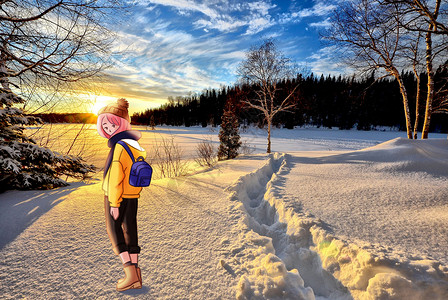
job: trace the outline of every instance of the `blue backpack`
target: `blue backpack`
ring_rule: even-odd
[[[138,157],[136,161],[133,155],[127,144],[125,142],[119,141],[118,144],[122,145],[129,155],[133,162],[130,172],[129,181],[129,185],[136,187],[146,187],[150,185],[152,174],[152,167],[146,162],[142,156]]]

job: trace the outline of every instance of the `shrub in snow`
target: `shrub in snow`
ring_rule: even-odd
[[[219,134],[220,145],[218,151],[218,159],[221,160],[232,159],[238,156],[238,150],[241,145],[240,137],[239,132],[239,125],[238,120],[232,108],[228,104],[226,111],[223,113],[221,126]]]
[[[160,143],[156,138],[154,141],[154,146],[153,161],[150,163],[156,165],[155,169],[157,173],[156,178],[169,178],[181,176],[186,175],[188,170],[187,168],[188,166],[187,162],[183,158],[183,151],[179,144],[174,142],[174,135],[169,138],[170,139],[161,137]]]
[[[67,185],[67,182],[59,177],[64,176],[79,178],[84,178],[90,172],[94,171],[95,167],[87,164],[79,157],[64,155],[54,152],[47,148],[36,145],[35,141],[24,134],[24,124],[28,126],[41,123],[41,119],[25,115],[22,109],[13,106],[25,102],[22,98],[13,93],[5,84],[0,89],[0,192],[9,189],[50,189],[56,187]]]
[[[212,141],[204,141],[200,143],[199,143],[196,148],[196,152],[197,156],[196,161],[200,166],[207,167],[211,167],[215,165],[216,161],[216,149],[213,144]]]

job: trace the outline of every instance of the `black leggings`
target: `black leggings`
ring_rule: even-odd
[[[107,231],[113,248],[114,253],[118,255],[123,252],[136,253],[140,253],[140,247],[138,246],[137,223],[136,217],[137,215],[138,199],[123,198],[119,208],[119,217],[115,221],[110,213],[110,203],[105,195],[104,207],[105,205],[105,215]]]

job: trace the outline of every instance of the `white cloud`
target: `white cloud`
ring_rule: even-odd
[[[248,28],[245,34],[248,35],[252,35],[260,32],[274,25],[276,23],[271,20],[270,15],[263,17],[256,17],[250,20]]]
[[[269,2],[258,1],[258,2],[249,3],[247,4],[250,10],[252,11],[256,11],[262,15],[263,16],[265,16],[269,14],[269,10],[274,8],[278,5],[272,5],[269,0]]]
[[[302,18],[306,17],[319,16],[323,16],[327,15],[331,12],[336,9],[336,6],[327,4],[326,3],[318,2],[313,7],[301,10],[296,13],[298,17]]]
[[[215,36],[195,37],[183,31],[170,29],[170,23],[159,22],[150,26],[146,31],[139,30],[135,33],[119,32],[114,50],[120,50],[114,68],[110,70],[112,86],[106,88],[117,97],[126,89],[129,98],[138,99],[165,99],[169,96],[185,95],[191,91],[199,92],[208,87],[217,87],[234,83],[226,81],[234,70],[236,64],[244,57],[244,52],[240,50],[240,45],[237,40],[226,41],[224,36]]]
[[[201,19],[193,23],[196,27],[197,28],[202,28],[205,30],[215,29],[220,31],[223,32],[230,32],[234,31],[239,28],[247,25],[247,22],[238,20],[234,20],[230,17],[226,17],[221,19],[209,20]]]
[[[169,6],[175,8],[179,11],[195,11],[200,12],[205,15],[210,17],[211,18],[216,18],[220,15],[219,14],[215,9],[213,9],[204,3],[198,3],[194,1],[186,0],[148,0],[140,2],[142,3],[147,2],[152,4],[156,4],[165,6]]]
[[[219,55],[219,58],[222,60],[240,60],[245,58],[246,52],[241,50],[235,50],[237,51],[232,51],[224,53]]]
[[[201,2],[190,0],[140,0],[139,4],[146,4],[166,6],[177,10],[179,16],[184,16],[193,12],[200,13],[202,16],[197,19],[192,21],[196,29],[200,28],[207,32],[210,30],[217,30],[224,33],[233,32],[243,27],[248,27],[245,34],[255,34],[274,25],[275,23],[269,14],[269,10],[278,7],[270,1],[261,1],[245,3],[230,3],[224,0],[208,1]]]
[[[200,0],[141,0],[141,4],[149,5],[150,9],[138,9],[133,18],[132,26],[121,28],[113,50],[118,51],[116,64],[110,72],[112,84],[106,88],[116,96],[126,96],[133,99],[165,99],[169,96],[185,95],[192,91],[199,92],[205,88],[231,84],[236,81],[235,72],[239,63],[245,58],[246,50],[254,41],[252,36],[261,32],[263,36],[279,36],[283,34],[283,26],[277,26],[281,21],[277,6],[269,0],[249,3],[230,0],[215,0],[198,2]],[[337,69],[328,54],[323,51],[307,57],[314,73],[327,73]],[[294,22],[306,16],[324,16],[323,11],[329,7],[316,3],[313,7],[306,10],[293,10],[284,15]],[[163,14],[162,5],[174,10],[180,20],[167,19]],[[290,49],[286,48],[288,53],[298,54],[297,40],[301,37],[294,37],[291,41]],[[321,22],[316,21],[308,26],[314,27],[326,26],[326,20]],[[193,25],[183,28],[177,27],[186,21]],[[128,95],[119,95],[127,91]],[[200,33],[194,29],[201,29]]]
[[[346,74],[352,74],[353,70],[348,66],[341,63],[339,58],[335,56],[338,52],[338,48],[335,46],[329,46],[321,49],[311,55],[307,59],[312,72],[315,74],[333,75]]]
[[[330,4],[327,1],[321,2],[320,1],[315,3],[312,7],[302,9],[294,8],[295,11],[286,13],[283,13],[279,21],[280,23],[285,24],[292,22],[299,22],[308,17],[321,17],[325,16],[329,14],[336,9],[336,5]]]
[[[319,28],[329,28],[333,25],[330,22],[330,18],[326,18],[325,20],[318,22],[313,22],[309,24],[309,26]]]

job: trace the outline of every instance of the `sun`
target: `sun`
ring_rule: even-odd
[[[100,110],[100,109],[109,104],[113,102],[114,98],[105,96],[97,96],[92,106],[91,111],[93,114],[98,115],[98,113]]]

